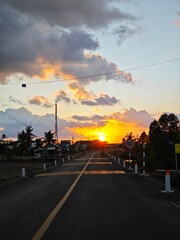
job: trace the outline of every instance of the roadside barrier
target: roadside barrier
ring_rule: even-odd
[[[118,165],[121,165],[120,158],[118,158]]]
[[[55,160],[54,165],[57,166],[57,160]]]
[[[171,182],[170,171],[166,171],[165,176],[165,190],[163,190],[160,192],[166,193],[170,193],[175,192],[171,190]]]
[[[123,168],[126,168],[126,163],[127,162],[123,161]]]

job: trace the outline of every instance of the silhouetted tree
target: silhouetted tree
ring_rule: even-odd
[[[6,134],[2,134],[1,140],[2,139],[6,139],[7,138]]]
[[[54,133],[50,132],[52,131],[50,129],[49,131],[44,133],[45,138],[45,142],[49,144],[53,142],[54,137]]]
[[[154,158],[159,162],[159,166],[165,168],[173,168],[174,166],[174,145],[177,141],[179,134],[179,121],[177,117],[172,113],[168,114],[166,113],[161,115],[158,121],[154,120],[150,125],[149,130],[149,135],[151,147],[154,154]]]
[[[32,139],[36,136],[32,133],[33,129],[31,125],[27,126],[26,126],[25,130],[23,130],[20,132],[18,132],[18,142],[20,143],[19,148],[19,149],[22,153],[26,155],[29,154],[29,153],[31,149],[31,147]]]

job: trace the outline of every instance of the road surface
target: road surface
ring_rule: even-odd
[[[133,175],[125,172],[116,162],[112,161],[106,157],[101,157],[98,152],[93,152],[80,157],[74,160],[66,161],[63,165],[56,167],[52,170],[47,172],[46,171],[33,177],[26,178],[11,186],[0,190],[0,239],[5,240],[28,240],[30,239],[37,240],[41,239],[46,240],[91,240],[89,239],[110,240],[134,240],[138,239],[147,240],[180,240],[180,210],[177,206],[171,205],[169,201],[162,201],[163,196],[160,199],[158,193],[153,192],[151,186],[145,188],[142,182]]]

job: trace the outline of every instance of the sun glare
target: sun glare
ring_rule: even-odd
[[[101,141],[105,141],[105,136],[103,135],[99,135],[99,140]]]

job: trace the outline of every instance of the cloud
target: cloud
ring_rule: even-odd
[[[118,43],[120,44],[126,40],[128,38],[140,32],[140,29],[138,28],[129,28],[128,26],[122,25],[120,26],[116,29],[115,28],[114,34],[117,35],[118,39]]]
[[[120,121],[126,122],[133,123],[140,126],[145,127],[147,128],[153,120],[153,118],[148,112],[144,110],[138,111],[133,108],[131,108],[126,110],[122,113],[118,112],[114,113],[112,116],[108,116],[114,119],[116,119]]]
[[[74,98],[79,101],[82,105],[95,106],[112,106],[118,103],[120,101],[115,97],[111,97],[106,94],[100,94],[100,96],[96,96],[93,92],[90,92],[86,91],[84,86],[79,84],[78,82],[74,82],[69,84],[68,83],[68,87],[74,94]]]
[[[28,100],[29,104],[33,105],[42,106],[47,108],[51,108],[53,105],[46,97],[42,96],[34,96],[33,98]]]
[[[106,119],[102,116],[98,115],[94,115],[90,117],[87,116],[73,115],[71,118],[78,121],[94,121],[99,120],[97,121],[102,120]]]
[[[85,88],[77,82],[74,82],[70,83],[67,85],[69,90],[71,90],[74,94],[75,99],[79,100],[82,99],[92,99],[93,95],[92,97],[92,94],[85,90]]]
[[[130,73],[126,73],[120,70],[116,64],[109,61],[104,57],[99,54],[93,54],[88,51],[84,51],[84,57],[83,61],[78,63],[79,64],[72,63],[64,64],[62,68],[63,71],[71,74],[75,76],[76,77],[78,82],[82,85],[86,85],[93,81],[95,82],[103,79],[108,80],[113,80],[120,81],[126,83],[134,83],[133,79]],[[81,69],[80,71],[78,70]]]
[[[17,137],[17,133],[23,130],[27,126],[31,125],[33,129],[33,133],[39,137],[44,136],[44,132],[46,132],[50,130],[54,133],[54,121],[55,117],[54,114],[48,114],[41,116],[36,115],[32,114],[33,113],[29,111],[25,108],[23,107],[18,109],[14,109],[10,108],[5,111],[0,111],[0,128],[4,129],[0,131],[0,132],[4,133],[10,138],[15,138]],[[66,138],[67,137],[72,136],[72,131],[68,129],[69,127],[69,123],[65,120],[58,118],[59,133],[62,137]]]
[[[26,105],[20,101],[21,100],[16,99],[11,96],[9,98],[9,102],[20,105],[23,105],[21,106]]]
[[[112,8],[112,3],[117,1],[102,0],[98,1],[87,1],[77,0],[76,3],[72,0],[54,1],[47,0],[39,1],[25,1],[17,0],[13,1],[9,0],[0,0],[1,5],[0,14],[0,30],[2,33],[0,39],[0,82],[5,83],[11,75],[23,74],[30,77],[48,78],[52,76],[61,79],[76,78],[101,74],[99,76],[82,78],[77,81],[86,86],[91,81],[100,81],[102,78],[107,80],[112,79],[124,82],[133,82],[132,78],[130,74],[121,72],[117,65],[109,61],[99,54],[90,54],[90,51],[96,51],[100,46],[100,44],[93,34],[88,33],[88,30],[83,30],[85,26],[93,28],[100,27],[104,27],[115,21],[130,20],[134,22],[135,18],[132,14],[123,13],[117,8]],[[110,72],[116,72],[116,74],[105,74]]]
[[[65,91],[61,90],[54,95],[56,95],[56,99],[55,102],[58,103],[59,101],[63,101],[67,103],[70,103],[71,101],[71,100],[68,96],[68,95]]]
[[[138,134],[145,130],[147,130],[150,124],[153,120],[152,116],[147,112],[143,110],[139,111],[132,109],[128,109],[121,112],[116,112],[112,114],[106,115],[73,115],[70,121],[58,118],[59,139],[70,138],[73,136],[78,138],[83,133],[85,137],[89,137],[94,131],[98,129],[108,133],[111,135],[111,140],[113,137],[117,137],[124,134],[132,132],[135,134],[138,132]],[[0,111],[0,133],[5,134],[9,137],[17,138],[17,133],[23,130],[27,126],[31,125],[34,129],[33,133],[38,136],[44,136],[44,132],[51,130],[53,133],[54,129],[54,121],[55,117],[54,114],[46,114],[41,116],[35,115],[23,107],[18,109],[14,109],[10,108],[5,111]]]
[[[32,0],[26,0],[28,1],[20,0],[1,0],[1,4],[6,4],[20,13],[26,15],[35,19],[38,21],[42,21],[47,22],[51,25],[58,25],[64,28],[81,27],[85,26],[94,29],[99,28],[106,27],[110,24],[115,21],[131,20],[132,21],[136,20],[135,16],[129,13],[123,12],[120,9],[113,7],[112,3],[114,3],[118,0],[90,0],[92,1],[86,0],[75,0],[77,1],[71,0],[38,0],[40,1]]]
[[[97,97],[91,101],[92,100],[81,100],[81,102],[83,105],[96,106],[100,105],[103,106],[111,106],[116,104],[120,101],[114,97],[111,97],[106,94],[101,94],[101,96],[99,97]]]
[[[176,22],[175,20],[175,25],[178,27],[180,27],[180,21],[178,20]],[[180,11],[178,11],[177,13],[178,19],[180,17]]]
[[[74,115],[73,114],[72,119],[82,122],[89,121],[98,121],[100,120],[104,122],[108,122],[110,120],[115,120],[121,122],[128,123],[132,123],[135,125],[140,126],[146,128],[148,128],[150,124],[154,119],[151,114],[144,110],[138,111],[136,109],[132,108],[128,109],[127,109],[121,112],[115,112],[111,114],[107,115],[94,115],[88,116]]]

